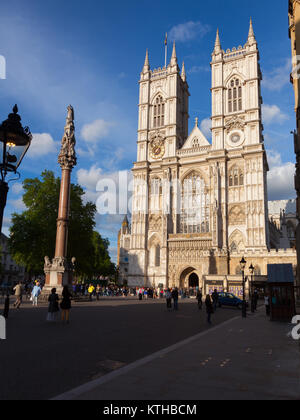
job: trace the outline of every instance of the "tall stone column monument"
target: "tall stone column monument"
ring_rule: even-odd
[[[46,255],[44,270],[46,278],[45,286],[43,290],[43,294],[49,293],[54,286],[59,294],[62,290],[63,286],[67,285],[71,286],[72,282],[72,276],[74,268],[75,259],[74,257],[70,263],[67,259],[68,229],[70,205],[71,171],[77,164],[75,149],[76,142],[75,138],[74,111],[70,104],[68,111],[64,133],[62,140],[60,153],[58,158],[58,162],[62,170],[57,226],[55,255],[52,261]]]

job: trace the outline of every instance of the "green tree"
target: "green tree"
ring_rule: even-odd
[[[92,240],[94,249],[92,270],[94,278],[100,275],[109,276],[114,274],[116,269],[115,265],[111,261],[108,249],[110,244],[108,239],[103,239],[99,233],[94,231]]]
[[[26,266],[27,271],[37,274],[43,273],[44,259],[45,255],[53,259],[56,237],[56,225],[58,209],[60,186],[60,178],[56,178],[52,171],[44,171],[39,179],[26,179],[23,184],[24,192],[23,201],[27,209],[21,214],[13,214],[10,239],[10,251],[15,261]],[[96,206],[90,202],[84,204],[83,200],[84,190],[78,185],[71,184],[71,194],[68,245],[68,258],[76,256],[76,274],[81,275],[93,276],[97,259],[96,254],[104,258],[104,268],[108,265],[109,255],[102,251],[107,248],[107,242],[102,240],[101,236],[97,237],[94,232],[95,222]]]

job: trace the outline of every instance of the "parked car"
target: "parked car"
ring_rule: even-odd
[[[242,309],[242,305],[243,301],[242,300],[231,293],[227,293],[223,292],[218,294],[219,296],[219,307],[226,306],[230,306],[235,307],[239,309]]]

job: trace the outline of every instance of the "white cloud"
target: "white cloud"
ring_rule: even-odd
[[[11,219],[7,217],[4,217],[3,220],[3,228],[9,228],[11,225]]]
[[[109,128],[113,125],[109,122],[105,121],[101,119],[98,119],[93,122],[89,124],[84,125],[81,131],[81,134],[83,138],[86,142],[90,142],[92,143],[96,142],[101,139],[106,137],[109,133]]]
[[[17,183],[13,184],[13,185],[11,189],[13,194],[19,195],[19,194],[23,192],[23,185],[20,183]]]
[[[204,37],[209,31],[210,29],[209,25],[203,24],[199,22],[190,21],[185,23],[176,25],[170,30],[169,35],[170,39],[176,41],[184,42],[192,40],[197,37],[200,38]]]
[[[126,73],[124,72],[122,72],[118,74],[118,79],[122,79],[126,78]]]
[[[77,172],[77,179],[79,184],[84,188],[88,190],[93,190],[91,191],[96,192],[96,186],[102,174],[102,169],[98,167],[94,164],[89,170],[83,169],[79,169]]]
[[[268,174],[268,199],[273,201],[274,200],[290,199],[295,197],[294,177],[295,173],[295,165],[291,162],[282,163],[281,157],[278,152],[270,149],[267,153],[270,170]]]
[[[58,149],[58,142],[56,143],[53,139],[51,135],[47,133],[34,133],[33,136],[32,142],[28,152],[28,157],[33,158],[39,157],[51,154],[52,153],[57,153]]]
[[[22,211],[26,210],[26,207],[24,203],[22,198],[18,198],[20,199],[12,200],[8,200],[8,202],[13,208],[13,210],[20,210]]]
[[[200,125],[200,129],[204,135],[208,138],[211,138],[211,132],[212,122],[210,118],[209,118],[202,120],[202,121]]]
[[[285,85],[289,84],[290,80],[290,74],[292,70],[292,62],[290,58],[289,58],[283,66],[279,66],[269,73],[267,72],[264,73],[264,78],[262,82],[262,86],[267,89],[273,91],[280,91]]]
[[[210,70],[209,66],[193,66],[186,72],[189,74],[194,74],[204,72],[210,72]]]
[[[277,123],[281,124],[285,121],[289,119],[289,116],[281,111],[279,107],[276,105],[269,105],[265,104],[263,105],[262,106],[262,112],[263,122],[267,124],[274,123],[278,122]]]

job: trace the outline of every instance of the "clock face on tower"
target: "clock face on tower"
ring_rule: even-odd
[[[156,160],[161,159],[162,159],[165,154],[165,149],[164,140],[160,137],[156,137],[151,141],[150,146],[150,154],[151,158]]]
[[[236,143],[235,144],[240,142],[241,138],[240,134],[236,133],[232,134],[230,139],[232,143]]]
[[[241,147],[243,144],[245,140],[245,136],[243,131],[235,129],[234,132],[228,134],[227,137],[227,144],[230,148],[234,148]]]

